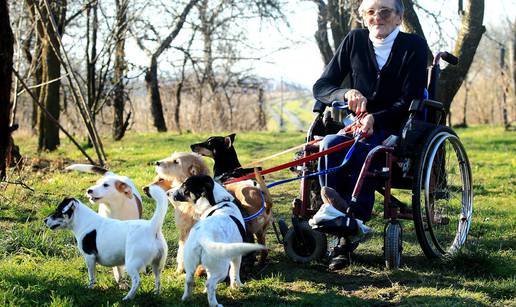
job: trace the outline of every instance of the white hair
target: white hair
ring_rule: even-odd
[[[401,15],[403,15],[404,11],[404,6],[402,0],[394,0],[394,8],[396,12],[396,14]],[[363,0],[360,6],[359,7],[359,11],[362,15],[363,14],[365,10],[364,5],[368,0]]]

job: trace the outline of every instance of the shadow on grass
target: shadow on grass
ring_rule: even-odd
[[[0,288],[3,292],[3,300],[18,306],[31,306],[51,303],[56,296],[61,298],[66,297],[67,300],[71,301],[73,306],[99,306],[101,302],[107,306],[112,305],[118,302],[122,303],[121,299],[126,295],[129,289],[119,289],[114,283],[109,285],[107,289],[97,285],[92,289],[86,288],[86,276],[82,279],[62,276],[56,277],[45,277],[29,274],[22,274],[18,273],[11,275],[4,275]],[[177,305],[180,301],[182,290],[176,287],[162,287],[162,292],[160,296],[155,295],[153,291],[144,291],[141,286],[137,292],[135,298],[128,303],[128,305],[145,306],[154,306]],[[5,285],[7,289],[2,289]]]

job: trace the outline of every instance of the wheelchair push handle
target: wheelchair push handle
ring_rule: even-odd
[[[338,109],[348,109],[349,105],[348,105],[347,101],[343,100],[345,101],[335,101],[332,103],[332,107]]]
[[[457,57],[452,54],[448,52],[444,51],[445,52],[439,52],[435,57],[433,63],[434,66],[439,64],[439,60],[441,59],[448,63],[452,65],[457,65],[459,61],[458,57]]]
[[[313,107],[312,111],[315,113],[322,113],[325,111],[326,107],[331,106],[332,108],[339,109],[344,110],[342,109],[347,109],[348,107],[347,101],[335,101],[330,104],[332,105],[323,102],[319,100],[316,100]]]

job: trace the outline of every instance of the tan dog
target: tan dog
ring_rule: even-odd
[[[210,171],[203,159],[200,155],[193,153],[186,153],[176,152],[171,155],[171,157],[155,162],[158,175],[155,179],[155,183],[160,186],[166,191],[180,186],[188,178],[195,175],[209,175]],[[179,232],[178,251],[176,259],[177,263],[176,272],[180,273],[184,272],[183,251],[184,243],[189,234],[190,230],[197,220],[194,213],[195,211],[190,203],[176,202],[171,202],[174,208],[174,214],[176,226]]]
[[[191,150],[204,156],[212,158],[214,162],[213,170],[215,179],[223,183],[231,179],[243,176],[253,172],[253,169],[241,167],[234,145],[236,134],[231,134],[227,136],[212,136],[203,142],[191,145]],[[262,200],[259,189],[255,187],[254,182],[250,181],[238,183],[235,185],[227,185],[225,188],[239,200],[247,213],[251,215],[258,211],[262,206]],[[258,181],[261,189],[264,193],[266,211],[255,219],[246,222],[247,228],[250,232],[254,234],[258,243],[265,245],[265,232],[267,227],[272,219],[272,215],[271,211],[272,205],[272,199],[267,189],[263,179],[262,182]],[[261,255],[260,262],[263,263],[266,259],[267,251],[263,250]],[[262,179],[260,176],[256,175],[256,178]]]
[[[261,194],[263,190],[263,197],[265,204],[265,211],[257,217],[251,220],[246,222],[247,231],[254,234],[256,242],[265,246],[266,236],[266,230],[272,221],[272,198],[268,189],[262,177],[258,172],[255,168],[255,176],[260,188],[251,186],[247,183],[236,183],[225,186],[225,187],[233,196],[239,200],[243,208],[250,217],[262,208],[262,198]],[[265,262],[268,255],[268,249],[260,250],[260,257],[259,261],[261,265]]]
[[[195,153],[175,153],[170,157],[156,162],[156,170],[160,178],[168,180],[173,188],[179,187],[186,179],[194,175],[209,175],[210,172],[208,166],[200,155]],[[252,215],[260,210],[262,206],[261,190],[257,187],[248,185],[250,183],[236,183],[225,187],[242,205],[243,208],[248,215]],[[256,176],[261,179],[257,181],[264,192],[265,206],[266,210],[256,218],[246,223],[247,228],[250,233],[254,234],[256,241],[265,246],[265,236],[266,230],[272,219],[272,199],[261,176]],[[185,232],[184,238],[180,237],[178,255],[177,259],[178,263],[178,271],[183,271],[182,258],[182,247],[191,227],[187,224],[186,219],[182,219],[183,226],[176,224],[181,234]],[[260,257],[260,264],[265,261],[268,253],[267,250],[262,250]],[[181,214],[189,214],[190,210],[182,210]]]

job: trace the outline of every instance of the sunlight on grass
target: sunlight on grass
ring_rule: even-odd
[[[383,257],[383,225],[381,197],[377,197],[374,216],[370,224],[375,230],[373,238],[357,249],[352,265],[338,272],[328,272],[325,263],[295,264],[287,258],[272,229],[268,229],[267,235],[270,257],[267,266],[253,268],[244,288],[235,291],[222,283],[218,289],[219,301],[224,305],[281,306],[293,306],[434,305],[438,306],[461,305],[512,305],[516,295],[516,135],[499,128],[481,126],[458,131],[471,161],[474,181],[475,205],[472,225],[466,247],[455,257],[446,262],[427,259],[421,251],[411,222],[403,221],[403,262],[400,270],[392,272],[385,269]],[[109,268],[97,267],[99,281],[95,289],[87,289],[87,272],[70,231],[49,231],[41,220],[52,211],[64,196],[74,196],[85,202],[84,191],[99,178],[94,174],[64,173],[63,168],[73,162],[87,162],[65,138],[57,151],[35,155],[36,139],[14,136],[27,161],[22,170],[12,175],[33,188],[34,192],[17,185],[3,186],[0,198],[0,305],[14,306],[43,305],[57,306],[102,305],[118,305],[128,289],[119,289],[115,284]],[[108,168],[116,172],[131,177],[139,188],[154,178],[154,161],[168,156],[175,151],[189,151],[189,145],[203,140],[212,134],[129,133],[121,142],[105,141]],[[177,243],[173,214],[167,214],[164,233],[170,248],[166,269],[162,277],[163,291],[160,297],[153,295],[153,274],[142,275],[142,285],[133,303],[137,305],[191,305],[206,306],[206,296],[202,293],[204,278],[197,279],[193,300],[187,304],[179,304],[185,276],[174,274]],[[245,164],[304,142],[304,132],[247,132],[237,134],[235,144],[241,163]],[[284,218],[290,225],[291,201],[299,195],[299,181],[272,188],[275,216]],[[292,160],[294,154],[290,153],[263,164],[265,168]],[[286,170],[266,177],[267,182],[292,177],[292,173]],[[144,196],[144,216],[149,219],[154,209],[154,203]],[[410,191],[402,191],[400,199],[410,201]],[[298,108],[293,102],[287,108]],[[89,155],[96,155],[89,148]],[[308,110],[308,106],[298,106]]]

